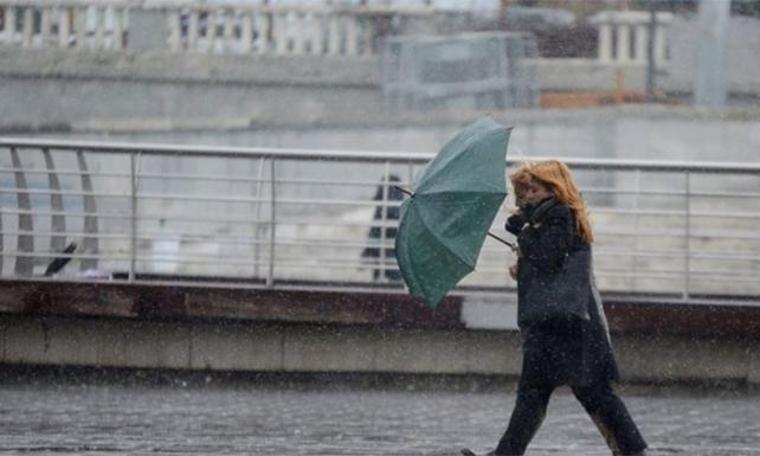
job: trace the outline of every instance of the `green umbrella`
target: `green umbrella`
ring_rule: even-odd
[[[395,249],[398,265],[411,294],[419,297],[433,307],[465,276],[473,270],[489,228],[506,195],[505,168],[506,149],[511,129],[485,117],[467,126],[445,145],[415,178],[411,195],[401,206],[401,218],[395,242]]]

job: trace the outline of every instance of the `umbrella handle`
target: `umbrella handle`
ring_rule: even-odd
[[[500,237],[495,235],[489,231],[488,233],[487,231],[487,235],[496,240],[508,246],[513,250],[516,248],[514,244]]]

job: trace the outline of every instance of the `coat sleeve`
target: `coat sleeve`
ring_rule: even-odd
[[[546,271],[555,271],[561,268],[565,258],[571,249],[574,235],[574,229],[573,220],[569,208],[563,205],[558,205],[547,213],[545,217],[538,226],[532,225],[524,230],[519,240],[521,251],[524,257],[530,261],[536,269]]]

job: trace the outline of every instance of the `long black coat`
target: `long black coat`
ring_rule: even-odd
[[[527,299],[536,293],[529,293],[531,287],[541,286],[545,281],[540,279],[559,273],[568,254],[576,249],[588,249],[588,282],[584,293],[576,294],[586,301],[588,320],[573,315],[520,325],[523,341],[523,368],[521,381],[537,384],[582,386],[619,379],[619,374],[600,297],[594,281],[589,244],[584,242],[578,234],[575,220],[569,208],[552,197],[545,200],[534,207],[529,207],[508,219],[506,229],[517,235],[520,254],[518,261],[518,310],[536,304]],[[578,289],[580,284],[568,283],[567,287]]]

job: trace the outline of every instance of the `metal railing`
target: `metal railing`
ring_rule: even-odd
[[[382,287],[401,292],[392,251],[399,201],[384,182],[396,179],[406,186],[432,154],[188,146],[36,140],[0,138],[0,278],[44,277],[54,259],[71,261],[49,280],[86,280],[106,278],[131,282],[154,281],[253,287]],[[760,214],[760,165],[739,163],[689,163],[668,161],[569,159],[589,203],[595,230],[596,276],[602,291],[664,295],[679,300],[755,299],[760,293],[760,235],[756,228]],[[460,292],[502,291],[516,286],[505,271],[515,259],[511,251],[488,239],[477,267],[461,284]],[[509,208],[509,201],[491,229],[499,233]],[[60,253],[71,241],[77,243],[73,254]]]

